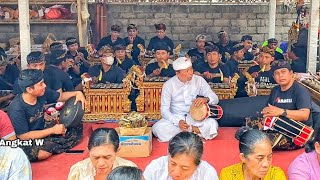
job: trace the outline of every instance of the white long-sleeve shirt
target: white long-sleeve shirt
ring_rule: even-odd
[[[219,100],[217,95],[212,91],[208,83],[202,77],[197,75],[193,75],[192,80],[184,83],[179,80],[177,76],[173,77],[164,83],[162,90],[161,99],[161,114],[164,119],[171,121],[174,125],[178,125],[178,124],[181,119],[185,119],[185,116],[189,113],[192,102],[196,99],[197,95],[206,97],[210,98],[209,105],[213,105],[218,104]]]
[[[146,180],[171,180],[173,179],[169,176],[168,169],[168,156],[164,156],[152,161],[146,168],[143,174],[145,179]],[[190,180],[217,180],[219,179],[216,171],[210,164],[205,161],[201,161],[201,162],[195,171],[189,179]]]

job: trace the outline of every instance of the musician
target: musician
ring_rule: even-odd
[[[108,36],[101,39],[96,49],[99,50],[104,46],[109,45],[109,46],[114,47],[119,44],[125,45],[125,43],[123,39],[118,36],[120,36],[121,28],[119,25],[112,25],[111,28],[111,34]]]
[[[227,167],[223,168],[220,174],[220,180],[230,180],[234,179],[239,180],[251,179],[278,180],[286,180],[286,176],[282,169],[278,167],[272,165],[272,148],[271,143],[266,134],[258,130],[245,127],[241,127],[236,133],[236,139],[239,140],[239,145],[240,155],[239,155],[241,162]]]
[[[248,69],[248,73],[254,78],[255,78],[255,82],[261,83],[272,84],[276,84],[276,83],[273,76],[273,72],[271,66],[271,64],[274,60],[274,50],[267,47],[262,47],[260,50],[259,59],[258,63],[260,64],[258,65],[252,66]]]
[[[64,50],[55,50],[51,55],[51,59],[50,57],[51,64],[48,66],[47,67],[48,74],[55,77],[57,82],[61,83],[62,92],[63,91],[73,91],[74,89],[74,87],[69,75],[67,72],[72,65],[73,67],[74,62],[71,56],[66,54],[68,53]]]
[[[130,68],[134,65],[137,64],[133,60],[126,57],[126,47],[122,45],[116,45],[114,48],[115,54],[115,58],[114,64],[119,67],[127,73]]]
[[[155,49],[156,62],[149,62],[146,68],[145,72],[148,77],[171,77],[175,76],[175,72],[172,65],[169,61],[170,51],[169,46],[165,43],[158,43]]]
[[[155,50],[157,45],[159,42],[164,43],[165,43],[169,46],[169,50],[170,54],[173,54],[174,44],[172,40],[168,37],[166,35],[166,25],[163,23],[159,23],[161,24],[156,24],[154,25],[156,30],[157,36],[151,38],[147,48],[148,51],[153,51]]]
[[[306,144],[305,151],[305,152],[296,157],[289,167],[288,172],[288,178],[294,180],[294,179],[309,180],[316,180],[320,179],[320,131],[318,128],[315,132],[314,139],[310,141]]]
[[[217,43],[213,43],[220,49],[220,52],[222,56],[222,62],[225,63],[229,58],[228,56],[233,54],[232,51],[232,47],[237,44],[237,42],[229,40],[229,36],[227,32],[225,31],[219,31],[218,33],[218,37],[219,41]]]
[[[45,55],[45,59],[46,65],[49,65],[50,64],[50,60],[52,52],[56,51],[57,50],[63,50],[63,44],[60,42],[54,42],[50,44],[49,49],[51,51],[46,54]]]
[[[74,88],[75,87],[80,83],[81,83],[81,75],[86,72],[87,72],[90,66],[90,63],[87,61],[88,53],[85,49],[80,50],[78,44],[77,39],[73,37],[70,37],[66,39],[66,44],[68,49],[67,54],[71,56],[74,61],[73,65],[71,67],[68,71],[68,73],[70,76],[73,83]]]
[[[285,59],[283,55],[283,51],[278,47],[278,40],[274,38],[271,38],[269,39],[265,42],[264,43],[262,46],[268,46],[269,48],[274,50],[275,51],[275,55],[274,56],[275,60],[283,60]]]
[[[16,65],[12,65],[7,63],[6,55],[3,49],[1,47],[0,52],[0,90],[12,90],[13,88],[14,81],[16,80],[19,75],[20,72]],[[0,104],[11,100],[14,98],[14,94],[12,93],[7,94],[7,95],[0,97]]]
[[[238,73],[239,75],[239,68],[238,70],[239,61],[243,60],[244,56],[244,46],[241,44],[237,44],[232,47],[230,53],[231,51],[232,56],[231,57],[225,64],[226,67],[229,75],[232,77],[233,77],[235,73]],[[221,50],[220,52],[222,53]]]
[[[293,45],[292,44],[291,51],[288,52],[288,58],[292,60],[292,64],[291,64],[293,72],[302,73],[306,73],[307,69],[306,65],[307,61],[307,47],[300,45],[298,45],[297,43]]]
[[[133,50],[131,54],[132,56],[132,58],[135,63],[135,64],[140,65],[139,59],[140,51],[137,45],[140,44],[145,48],[145,40],[138,36],[138,32],[139,32],[136,25],[134,24],[129,24],[127,28],[128,37],[124,38],[125,45],[128,46],[129,44],[133,44]]]
[[[28,54],[27,59],[27,68],[30,69],[34,69],[41,70],[43,73],[44,77],[44,81],[46,85],[46,87],[55,91],[62,91],[62,85],[61,81],[57,80],[57,78],[55,78],[56,74],[46,68],[46,60],[45,56],[42,52],[38,51],[36,51]],[[13,91],[14,94],[21,94],[22,92],[18,84],[18,79],[17,79],[14,84]]]
[[[146,180],[166,180],[170,179],[177,180],[219,180],[216,170],[210,164],[205,161],[201,160],[203,153],[203,143],[202,139],[198,136],[192,133],[188,132],[180,132],[174,137],[170,140],[168,150],[168,155],[159,158],[152,161],[146,168],[143,175]]]
[[[221,83],[229,83],[229,76],[228,76],[226,67],[220,63],[221,59],[221,55],[217,46],[213,45],[214,46],[206,46],[205,51],[206,49],[206,61],[208,62],[203,62],[198,64],[195,69],[195,74],[199,75],[203,77],[208,81],[206,82]]]
[[[99,128],[94,130],[91,135],[89,139],[88,147],[89,153],[89,158],[87,158],[74,164],[71,168],[67,179],[70,180],[92,180],[97,179],[106,180],[107,176],[111,173],[113,169],[123,166],[127,166],[136,167],[136,164],[130,161],[117,156],[117,152],[119,151],[119,135],[114,129],[110,128]]]
[[[197,65],[203,62],[204,62],[206,49],[205,50],[206,42],[206,36],[201,34],[199,34],[196,38],[196,48],[190,49],[187,53],[188,56],[190,57],[194,68],[196,68]]]
[[[31,69],[27,69],[20,72],[18,83],[23,93],[16,96],[10,105],[8,110],[8,114],[10,118],[16,134],[20,140],[39,139],[44,139],[44,144],[41,146],[36,146],[34,143],[33,146],[21,146],[30,161],[44,160],[54,154],[65,152],[78,144],[82,135],[82,125],[76,128],[68,128],[68,131],[63,124],[55,124],[52,117],[45,116],[45,104],[59,101],[63,102],[74,96],[76,97],[76,102],[80,101],[83,108],[85,100],[84,96],[80,91],[66,92],[59,93],[59,92],[47,89],[43,79],[43,74],[41,70]]]
[[[114,83],[122,83],[125,73],[126,72],[119,67],[115,65],[114,64],[114,57],[113,53],[114,53],[113,49],[109,46],[103,46],[98,52],[98,53],[100,57],[101,65],[95,65],[91,67],[90,67],[88,72],[91,77],[94,77],[95,81],[99,83],[107,83],[105,82]]]
[[[244,60],[252,60],[254,59],[254,55],[252,51],[253,49],[252,36],[248,35],[244,35],[243,37],[242,35],[241,42],[244,46]]]
[[[162,119],[153,125],[152,130],[154,134],[160,141],[164,142],[168,141],[177,134],[182,131],[191,131],[206,139],[212,139],[217,136],[218,125],[216,120],[212,118],[208,118],[202,121],[194,121],[189,114],[190,107],[193,103],[196,106],[201,106],[206,103],[213,105],[218,103],[218,97],[212,90],[204,78],[193,74],[193,70],[191,60],[184,57],[180,57],[173,62],[173,67],[176,72],[176,75],[164,83],[161,96],[161,111]],[[204,97],[197,97],[198,95]]]
[[[268,103],[267,107],[263,108],[262,114],[266,117],[278,117],[276,116],[285,117],[291,119],[295,121],[299,121],[311,127],[312,125],[312,116],[310,115],[311,103],[311,98],[308,90],[294,80],[293,73],[290,64],[286,62],[276,62],[273,66],[274,74],[274,78],[279,86],[274,87],[271,92]],[[274,149],[290,150],[300,148],[294,144],[292,139],[287,137],[283,136],[278,144],[274,144]],[[268,135],[272,142],[275,143],[276,138],[278,138],[277,133],[270,132]]]

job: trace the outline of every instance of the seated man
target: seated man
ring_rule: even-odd
[[[218,123],[215,119],[211,118],[204,119],[203,121],[196,121],[192,119],[189,113],[191,105],[200,106],[207,103],[213,105],[218,103],[218,97],[211,89],[207,82],[202,77],[193,74],[193,70],[191,60],[184,57],[181,57],[173,62],[173,67],[176,72],[176,76],[165,82],[162,89],[161,98],[161,111],[162,119],[153,125],[152,129],[153,133],[160,141],[164,142],[168,141],[177,134],[182,131],[191,131],[206,139],[212,139],[217,136]],[[197,97],[202,96],[204,97]]]
[[[267,46],[269,48],[274,50],[275,51],[275,55],[274,56],[275,60],[284,60],[283,52],[278,46],[278,40],[274,38],[271,38],[267,40],[267,42],[266,40],[262,46]]]
[[[253,60],[254,58],[254,54],[252,53],[255,53],[251,50],[253,50],[252,40],[252,36],[248,35],[244,35],[243,37],[242,35],[241,42],[244,46],[244,60]]]
[[[15,81],[19,75],[20,72],[17,66],[9,64],[7,62],[6,54],[2,48],[0,48],[0,90],[13,90],[13,85]],[[8,102],[14,98],[14,94],[12,93],[7,94],[7,95],[0,97],[0,108],[4,108],[7,106],[5,102]]]
[[[154,25],[156,30],[157,36],[155,36],[151,38],[147,48],[148,51],[156,51],[157,45],[159,43],[164,43],[168,45],[169,46],[169,50],[170,54],[173,54],[174,44],[172,40],[168,37],[166,35],[166,25],[163,23],[159,23],[161,24],[156,24]]]
[[[233,53],[231,48],[237,44],[237,42],[229,40],[229,36],[227,32],[225,31],[219,31],[218,33],[218,37],[219,41],[216,43],[214,43],[219,49],[222,56],[222,62],[225,63],[226,63],[229,58],[228,55],[232,55]]]
[[[169,61],[169,57],[170,53],[168,45],[164,43],[158,43],[155,50],[155,54],[157,62],[149,62],[146,68],[145,72],[148,78],[149,77],[173,77],[175,74],[175,72],[173,68],[171,63]]]
[[[27,59],[27,68],[30,69],[34,69],[41,70],[43,73],[44,77],[44,81],[46,85],[46,87],[55,91],[61,91],[61,87],[62,85],[60,81],[55,78],[55,74],[54,74],[46,68],[46,61],[45,56],[42,52],[38,51],[36,51],[28,54]],[[21,94],[22,92],[18,84],[18,79],[17,79],[14,84],[13,91],[14,94]]]
[[[71,56],[74,61],[74,62],[68,71],[67,71],[73,83],[74,88],[75,87],[79,84],[81,83],[81,76],[82,74],[87,72],[89,67],[90,67],[90,63],[87,61],[88,53],[85,49],[80,50],[78,44],[77,39],[73,37],[70,37],[66,39],[66,44],[68,49],[67,54]]]
[[[279,116],[285,118],[287,118],[304,123],[308,126],[312,127],[312,116],[310,115],[311,107],[311,98],[309,93],[307,89],[301,85],[295,82],[291,68],[290,64],[286,62],[278,62],[273,65],[274,72],[274,76],[275,80],[279,86],[274,87],[271,92],[268,103],[268,106],[263,109],[262,114],[266,117],[275,117]],[[289,150],[300,148],[300,146],[294,145],[293,139],[272,131],[270,132],[266,132],[272,142],[274,149]]]
[[[274,50],[267,47],[263,47],[260,49],[259,62],[258,60],[259,65],[252,66],[248,69],[248,73],[254,78],[255,78],[255,82],[262,83],[272,84],[276,84],[276,83],[273,76],[273,72],[271,66],[271,64],[274,59]]]
[[[126,47],[122,45],[117,45],[114,47],[115,53],[115,60],[114,64],[119,67],[127,73],[132,66],[136,64],[135,63],[133,60],[126,57]]]
[[[63,44],[60,42],[54,42],[50,44],[49,49],[50,53],[49,51],[46,55],[45,53],[45,57],[46,65],[49,65],[50,64],[50,60],[52,52],[56,51],[57,50],[63,50],[64,48],[63,49]]]
[[[54,76],[58,82],[62,84],[61,85],[62,91],[73,91],[74,89],[72,82],[68,73],[67,72],[72,65],[73,67],[74,62],[71,56],[67,54],[65,50],[56,50],[51,54],[50,63],[51,63],[47,68],[48,74]]]
[[[240,74],[238,69],[239,61],[243,60],[244,56],[244,46],[242,44],[238,44],[234,46],[233,46],[230,52],[232,53],[232,55],[231,57],[225,64],[226,67],[229,75],[232,77],[233,77],[235,73],[236,73]]]
[[[118,36],[120,36],[121,28],[119,25],[112,25],[111,28],[111,34],[109,36],[105,37],[102,38],[99,43],[96,49],[98,51],[104,46],[108,45],[114,48],[115,46],[120,44],[125,45],[125,43],[123,39]]]
[[[199,75],[205,78],[207,82],[220,83],[229,83],[229,77],[226,70],[225,66],[220,63],[221,59],[221,54],[220,56],[219,50],[217,46],[213,45],[214,46],[207,46],[206,49],[206,58],[207,62],[203,62],[197,65],[195,69],[195,74]]]
[[[129,24],[127,28],[128,37],[124,38],[125,45],[128,46],[129,44],[133,44],[133,50],[131,54],[132,56],[132,60],[136,63],[134,64],[140,65],[139,59],[140,51],[140,50],[137,45],[140,44],[145,48],[145,40],[138,36],[139,31],[138,30],[136,25],[134,24]]]
[[[35,144],[32,146],[21,146],[30,161],[44,160],[54,154],[62,153],[78,144],[82,136],[82,125],[75,128],[67,128],[62,124],[55,124],[52,117],[47,116],[44,107],[47,102],[50,103],[59,101],[63,102],[68,100],[70,98],[75,96],[77,102],[82,101],[82,107],[84,107],[85,98],[80,91],[66,92],[59,93],[50,89],[45,89],[46,86],[43,80],[43,74],[40,70],[30,69],[22,70],[19,78],[18,83],[23,93],[16,96],[10,105],[8,110],[8,114],[10,118],[16,134],[20,140],[40,139],[44,139],[42,147]]]
[[[205,50],[206,42],[206,36],[201,34],[199,34],[196,38],[196,48],[190,49],[187,53],[187,54],[190,58],[192,62],[194,68],[200,63],[204,62],[206,49]]]
[[[98,53],[100,57],[101,65],[95,65],[89,68],[89,72],[88,70],[89,75],[95,79],[94,81],[100,83],[108,83],[106,82],[113,83],[122,83],[125,73],[126,72],[119,67],[115,65],[113,65],[114,63],[113,50],[110,46],[103,46],[98,52]]]

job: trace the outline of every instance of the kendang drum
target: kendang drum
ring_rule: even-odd
[[[200,106],[195,106],[193,103],[190,108],[190,114],[192,118],[196,121],[202,121],[205,119],[210,117],[218,120],[219,119],[223,116],[223,109],[218,105],[212,105],[204,104]]]
[[[77,102],[75,105],[75,97],[72,97],[65,103],[61,111],[60,112],[59,122],[62,124],[64,124],[66,128],[70,128],[68,127],[74,128],[80,126],[82,122],[82,119],[84,115],[84,109],[83,111],[81,102]]]
[[[308,142],[313,136],[314,130],[310,127],[298,121],[295,121],[291,119],[284,117],[266,117],[264,120],[264,130],[269,130],[267,129],[275,130],[284,135],[288,137],[293,139],[294,144],[298,146],[302,146]]]

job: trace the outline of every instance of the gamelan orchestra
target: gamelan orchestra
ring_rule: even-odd
[[[203,161],[199,164],[202,153],[202,142],[209,141],[219,136],[218,128],[224,126],[243,126],[238,130],[241,154],[250,156],[259,138],[274,150],[293,150],[301,148],[312,142],[316,142],[314,146],[320,158],[320,145],[318,132],[320,125],[320,78],[319,74],[307,72],[307,47],[296,38],[296,42],[283,45],[274,38],[267,39],[261,46],[253,43],[254,39],[249,35],[243,35],[240,41],[231,41],[226,31],[217,32],[219,42],[209,41],[204,33],[194,37],[196,47],[184,53],[181,44],[175,44],[166,34],[166,24],[155,24],[156,35],[152,38],[147,46],[144,39],[138,36],[138,26],[130,23],[127,28],[128,36],[123,39],[119,37],[122,27],[115,25],[111,26],[110,35],[101,39],[97,46],[90,44],[85,47],[80,47],[77,39],[71,36],[65,40],[67,51],[61,42],[51,42],[48,52],[32,51],[27,57],[27,69],[21,70],[16,60],[8,59],[4,50],[0,48],[0,88],[1,124],[5,122],[1,119],[9,119],[0,130],[1,138],[11,140],[45,139],[43,146],[22,146],[21,148],[31,162],[44,160],[55,154],[66,152],[76,146],[83,137],[83,122],[96,122],[115,119],[119,124],[122,133],[136,133],[134,129],[152,127],[151,132],[161,142],[169,142],[169,156],[157,159],[148,165],[143,175],[145,179],[183,179],[181,174],[171,171],[159,170],[162,162],[172,168],[165,158],[172,158],[190,149],[190,153],[194,153],[197,169],[186,175],[184,179],[219,179],[216,171]],[[109,169],[97,169],[98,155],[96,160],[85,159],[71,167],[68,179],[104,179],[113,172]],[[117,132],[113,129],[98,129],[91,134],[88,147],[90,153],[104,144],[111,144],[115,150],[120,147]],[[277,177],[287,179],[279,168],[273,175],[269,172],[257,174],[252,173],[252,177]],[[137,166],[130,161],[117,157],[114,163],[118,166]],[[220,179],[232,179],[229,171],[231,167],[227,167],[221,172]],[[82,171],[82,165],[95,171]],[[319,170],[315,179],[320,178]]]

